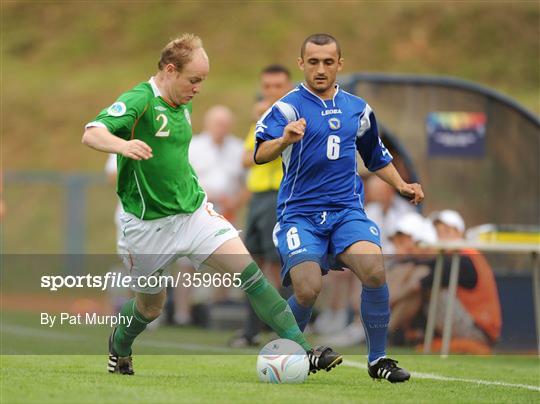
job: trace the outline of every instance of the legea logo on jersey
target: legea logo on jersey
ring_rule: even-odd
[[[340,125],[340,120],[337,118],[330,118],[328,121],[328,122],[330,129],[335,130],[336,130],[340,129],[341,123]]]
[[[335,114],[342,114],[342,111],[339,109],[328,109],[324,111],[321,111],[321,116],[323,116]]]
[[[184,109],[184,114],[187,121],[190,125],[191,127],[191,121],[189,111],[186,109]]]
[[[121,116],[125,114],[127,109],[125,104],[122,102],[116,102],[110,106],[107,111],[108,115],[112,116],[117,117]]]

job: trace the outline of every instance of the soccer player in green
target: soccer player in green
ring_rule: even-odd
[[[166,298],[165,287],[144,287],[137,280],[159,275],[174,260],[181,256],[187,256],[197,268],[204,264],[220,271],[238,275],[243,289],[258,316],[281,337],[293,340],[302,346],[308,354],[311,373],[321,369],[329,370],[342,362],[341,356],[327,347],[312,348],[304,338],[287,303],[267,280],[252,259],[233,226],[213,210],[188,160],[188,149],[192,134],[190,118],[192,98],[198,94],[209,72],[209,61],[200,39],[192,34],[184,34],[166,45],[161,54],[156,75],[123,94],[86,126],[82,142],[95,150],[118,154],[118,170],[117,191],[125,212],[121,219],[123,236],[120,240],[121,250],[130,252],[122,258],[134,282],[135,297],[122,307],[121,314],[133,318],[130,325],[121,325],[114,329],[109,339],[108,372],[134,375],[131,356],[133,341],[149,323],[160,315]]]

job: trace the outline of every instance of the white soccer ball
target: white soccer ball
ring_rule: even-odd
[[[306,380],[309,370],[309,360],[305,351],[301,346],[292,340],[284,339],[278,339],[270,342],[262,348],[258,356],[257,363],[257,371],[260,381],[267,383],[302,383]]]

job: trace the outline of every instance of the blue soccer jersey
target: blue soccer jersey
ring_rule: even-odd
[[[279,193],[277,210],[278,218],[293,214],[309,214],[327,210],[338,210],[350,208],[363,208],[363,185],[357,170],[357,150],[369,171],[377,171],[392,162],[392,157],[379,137],[375,116],[369,105],[363,99],[341,90],[337,85],[333,100],[323,100],[301,84],[273,105],[262,117],[256,125],[256,148],[261,142],[282,137],[284,128],[290,122],[304,118],[307,124],[304,136],[300,142],[291,145],[282,152],[284,174]]]

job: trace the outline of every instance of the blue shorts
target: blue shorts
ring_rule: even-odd
[[[280,218],[274,229],[274,241],[278,249],[282,264],[281,277],[283,285],[287,287],[291,283],[289,273],[290,269],[303,262],[310,261],[318,263],[323,274],[327,273],[331,265],[334,270],[342,267],[334,263],[336,257],[357,241],[368,241],[380,246],[380,232],[378,226],[368,218],[362,209],[344,209],[335,211],[326,211],[305,215],[297,214]]]

